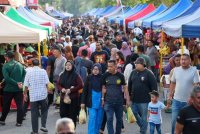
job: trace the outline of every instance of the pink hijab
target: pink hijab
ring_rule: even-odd
[[[127,43],[128,42],[123,42],[122,44],[122,48],[120,50],[123,54],[125,58],[129,55],[131,55],[131,51]]]

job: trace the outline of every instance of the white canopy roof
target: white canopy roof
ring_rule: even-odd
[[[1,13],[0,14],[0,43],[37,43],[41,41],[46,38],[47,33],[46,32],[41,30],[37,30],[30,28],[24,26],[16,22],[15,22]]]
[[[33,10],[31,11],[40,17],[45,19],[51,21],[58,23],[60,26],[62,23],[62,21],[60,20],[58,20],[50,16],[41,10],[39,8],[38,10],[32,9]]]
[[[200,8],[198,9],[192,14],[190,14],[186,16],[180,17],[173,20],[169,21],[165,23],[163,23],[162,28],[164,32],[168,35],[172,36],[173,37],[181,37],[182,33],[182,25],[183,25],[192,21],[198,18],[200,18],[199,13],[200,15]]]

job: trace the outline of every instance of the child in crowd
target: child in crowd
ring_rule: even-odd
[[[161,125],[162,121],[161,110],[166,109],[170,108],[169,107],[169,105],[165,106],[163,103],[158,100],[159,98],[159,93],[156,91],[154,90],[150,93],[151,97],[151,101],[148,105],[148,115],[147,119],[149,123],[150,127],[150,134],[154,134],[155,127],[156,129],[158,134],[161,134]]]

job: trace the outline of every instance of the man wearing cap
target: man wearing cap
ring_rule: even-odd
[[[137,120],[137,124],[139,125],[141,134],[146,134],[148,124],[147,123],[146,118],[147,120],[148,103],[150,102],[150,98],[149,93],[156,89],[157,92],[157,83],[155,77],[151,71],[146,68],[146,64],[144,59],[141,57],[139,57],[135,62],[135,70],[133,70],[129,78],[128,85],[129,93],[131,97],[132,101],[132,109],[135,116]]]
[[[23,113],[23,85],[24,79],[26,72],[23,66],[18,62],[14,60],[14,53],[11,51],[9,51],[4,55],[6,62],[3,66],[3,68],[2,70],[6,85],[5,84],[4,93],[4,97],[2,114],[0,118],[0,125],[5,125],[5,121],[8,114],[10,110],[10,105],[13,98],[14,98],[15,101],[17,106],[17,120],[16,126],[20,127],[22,125]]]

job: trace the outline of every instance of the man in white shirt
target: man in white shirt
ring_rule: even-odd
[[[41,123],[42,127],[39,129],[44,132],[48,132],[46,125],[48,111],[48,107],[47,94],[48,94],[47,87],[49,80],[47,73],[44,69],[39,68],[39,61],[38,59],[34,59],[32,60],[33,68],[29,70],[26,74],[24,83],[25,89],[24,94],[24,98],[25,102],[27,99],[27,93],[29,90],[31,109],[31,114],[32,130],[33,130],[32,134],[38,134],[38,126],[39,110],[39,106],[41,109]]]
[[[173,97],[172,108],[172,134],[174,134],[175,127],[178,114],[182,108],[186,106],[188,101],[189,101],[190,95],[194,86],[198,85],[200,81],[199,79],[199,75],[196,68],[191,66],[190,67],[191,61],[191,59],[189,55],[187,54],[183,54],[181,57],[181,66],[179,67],[174,68],[174,70],[173,74],[171,78],[170,90],[170,94],[168,99],[170,103]]]
[[[71,48],[72,44],[70,36],[66,36],[65,38],[64,47],[69,46],[70,46]]]

